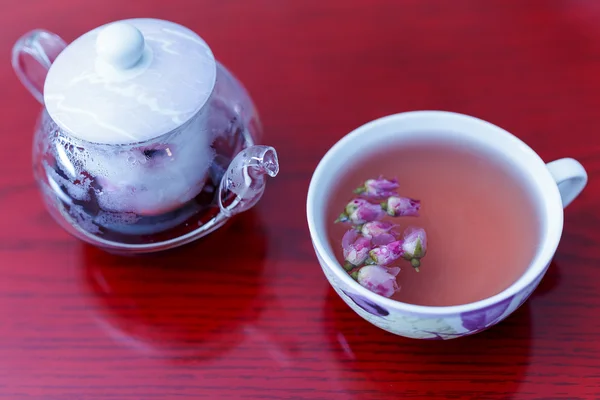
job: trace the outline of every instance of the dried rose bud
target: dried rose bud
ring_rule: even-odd
[[[420,259],[426,255],[427,247],[427,238],[425,230],[421,228],[408,228],[404,233],[404,242],[402,246],[404,253],[403,257],[411,262],[411,265],[418,271],[420,264]]]
[[[369,254],[372,262],[369,263],[376,264],[382,266],[388,265],[404,255],[403,244],[403,240],[398,240],[375,248],[370,251]]]
[[[371,238],[372,244],[374,246],[381,246],[386,245],[397,240],[397,233],[393,230],[399,226],[388,222],[380,221],[373,221],[366,223],[359,228],[364,237]]]
[[[394,196],[399,185],[396,179],[388,180],[380,176],[378,179],[370,179],[366,181],[363,185],[355,190],[354,193],[359,194],[366,197],[374,199],[384,199],[390,196]]]
[[[342,239],[342,243],[343,253],[345,261],[344,267],[348,272],[354,268],[363,264],[369,256],[369,252],[371,249],[371,243],[370,239],[360,236],[353,228],[347,231]]]
[[[373,292],[385,297],[391,297],[395,292],[399,290],[399,287],[395,278],[401,269],[397,267],[391,268],[386,268],[379,265],[369,265],[363,267],[358,271],[357,280],[360,285]]]
[[[401,216],[417,216],[420,208],[420,202],[421,201],[403,197],[393,196],[387,199],[381,206],[386,211],[388,215],[396,217]]]
[[[371,238],[372,247],[373,246],[383,246],[393,242],[397,240],[397,237],[391,234],[380,234],[382,235],[375,236]]]
[[[353,224],[358,225],[377,220],[382,218],[385,214],[380,205],[370,203],[364,199],[354,199],[347,204],[344,211],[336,221],[337,222],[350,222]]]
[[[364,224],[361,228],[361,232],[364,237],[372,238],[384,234],[389,234],[396,225],[389,222],[381,221],[372,221]]]

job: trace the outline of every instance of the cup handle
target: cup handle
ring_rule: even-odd
[[[571,158],[563,158],[547,163],[546,166],[557,184],[562,200],[563,208],[565,208],[580,194],[587,184],[588,178],[587,174],[583,166],[577,161]]]

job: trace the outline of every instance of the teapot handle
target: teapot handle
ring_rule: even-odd
[[[21,37],[15,44],[12,51],[12,65],[14,70],[21,82],[38,101],[43,105],[43,88],[47,73],[52,63],[67,45],[59,36],[50,32],[44,30],[38,29],[29,32]]]
[[[241,151],[232,161],[222,179],[217,196],[220,209],[223,215],[227,217],[243,212],[253,207],[261,198],[265,190],[267,177],[275,177],[279,171],[279,165],[277,153],[273,147],[261,145],[253,145]],[[231,193],[236,197],[231,201],[226,201]]]

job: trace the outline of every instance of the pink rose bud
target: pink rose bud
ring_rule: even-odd
[[[375,236],[371,238],[372,246],[381,246],[386,245],[393,242],[397,240],[397,237],[391,234],[380,234],[382,235]]]
[[[342,239],[342,243],[343,253],[345,261],[344,267],[348,272],[354,268],[363,264],[369,256],[369,252],[371,249],[371,243],[370,239],[360,236],[355,229],[351,229],[347,231]]]
[[[364,237],[368,237],[370,238],[378,236],[385,234],[389,234],[394,227],[397,227],[397,225],[388,222],[382,221],[372,221],[364,224],[361,228],[361,232]]]
[[[404,253],[403,257],[406,259],[411,261],[411,264],[418,272],[420,264],[420,259],[426,255],[427,247],[427,238],[425,230],[421,228],[408,228],[404,233],[404,239],[402,247]]]
[[[373,204],[364,199],[354,199],[347,204],[344,211],[336,221],[337,222],[350,222],[357,225],[363,224],[367,222],[374,221],[382,218],[386,214],[382,209],[381,205]]]
[[[387,199],[382,205],[382,208],[386,211],[388,215],[396,217],[401,216],[417,216],[420,208],[420,202],[421,201],[403,197],[393,196]]]
[[[385,297],[390,297],[400,289],[396,281],[396,277],[400,270],[398,267],[390,268],[386,268],[379,265],[369,265],[361,268],[357,275],[357,280],[360,285],[375,293]]]
[[[403,244],[403,240],[398,240],[375,248],[369,252],[371,259],[372,263],[377,265],[384,266],[388,265],[404,255]]]
[[[374,199],[383,199],[396,194],[396,190],[400,187],[396,179],[388,180],[380,176],[378,179],[370,179],[365,182],[362,187],[357,188],[354,192],[363,196]]]

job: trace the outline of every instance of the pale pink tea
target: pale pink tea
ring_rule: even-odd
[[[392,299],[412,304],[432,306],[446,306],[463,304],[487,298],[507,288],[523,274],[537,251],[542,227],[532,193],[528,191],[523,180],[499,154],[487,154],[454,144],[437,142],[437,144],[411,144],[352,160],[347,171],[334,189],[328,205],[328,236],[339,263],[344,264],[341,240],[349,225],[334,222],[353,195],[352,191],[368,179],[382,175],[391,178],[397,178],[399,185],[398,193],[402,196],[420,200],[421,204],[418,217],[383,218],[400,225],[402,229],[411,226],[424,228],[427,233],[427,252],[417,273],[408,262],[400,263],[401,270],[396,277],[400,290],[393,294]]]

